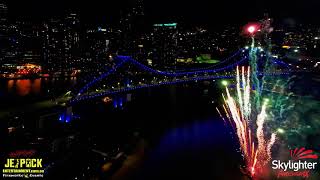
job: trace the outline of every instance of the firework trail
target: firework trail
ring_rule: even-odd
[[[258,108],[261,107],[261,94],[262,90],[260,88],[261,86],[259,78],[258,60],[257,53],[258,48],[254,47],[254,40],[252,37],[252,43],[251,48],[249,52],[249,60],[250,58],[249,65],[251,66],[251,70],[252,76],[251,75],[252,84],[256,91],[255,96],[253,97],[255,104],[254,104],[256,109],[254,109],[258,111]]]
[[[265,48],[266,50],[264,52],[265,58],[264,67],[263,71],[266,72],[273,72],[275,69],[274,65],[273,67],[271,51],[272,50],[271,41],[268,37],[267,33],[264,39],[265,39],[265,44],[266,42]],[[260,94],[261,96],[263,89],[264,91],[264,85],[265,83],[269,78],[272,82],[272,79],[273,77],[262,76],[262,78],[260,84],[261,88],[260,89]]]
[[[226,117],[234,128],[238,138],[240,146],[240,149],[243,155],[245,162],[246,170],[252,178],[262,175],[266,170],[266,166],[269,162],[271,158],[271,149],[276,139],[276,135],[272,134],[270,139],[266,141],[264,129],[264,125],[267,115],[266,111],[267,105],[266,100],[263,104],[261,108],[261,112],[256,116],[252,114],[250,99],[251,86],[250,83],[250,66],[246,72],[244,67],[241,68],[241,74],[239,71],[239,67],[237,67],[237,79],[236,77],[237,84],[236,89],[237,93],[237,98],[231,97],[230,90],[226,86],[226,95],[227,96],[223,95],[224,103],[223,107]],[[256,133],[256,137],[253,136],[253,127],[257,127]],[[225,120],[220,111],[217,109],[221,117]],[[256,121],[256,124],[252,123]]]

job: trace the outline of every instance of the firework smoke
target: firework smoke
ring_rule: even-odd
[[[271,158],[271,149],[276,139],[276,135],[272,134],[270,139],[266,141],[264,129],[264,125],[267,115],[266,111],[267,105],[266,100],[262,105],[260,113],[258,115],[254,115],[251,109],[250,96],[251,89],[250,80],[250,66],[246,72],[244,67],[241,68],[241,74],[239,71],[239,67],[237,67],[237,86],[236,84],[237,97],[236,99],[232,97],[227,86],[226,89],[226,98],[223,94],[224,103],[223,107],[226,117],[234,128],[236,132],[239,142],[241,151],[243,155],[245,162],[245,170],[249,173],[251,177],[258,177],[267,171],[266,166],[269,162]],[[221,117],[225,120],[220,111],[218,111]],[[256,132],[256,137],[253,136],[253,132]],[[253,131],[254,127],[256,127],[256,131]]]
[[[250,58],[249,64],[251,67],[252,77],[251,75],[252,84],[256,92],[254,95],[253,99],[255,103],[255,105],[254,103],[256,109],[254,110],[259,110],[257,109],[261,107],[261,91],[262,93],[261,87],[261,83],[259,79],[259,74],[258,63],[257,52],[258,48],[254,47],[254,44],[252,44],[249,54],[249,58]],[[254,43],[254,39],[253,38],[252,43]]]

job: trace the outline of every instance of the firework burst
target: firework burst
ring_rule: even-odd
[[[253,178],[259,177],[267,171],[266,166],[269,162],[271,158],[271,149],[276,139],[276,135],[273,133],[268,141],[266,139],[264,129],[264,125],[267,115],[266,111],[267,105],[267,100],[263,103],[261,108],[260,113],[253,113],[257,111],[251,110],[251,102],[250,95],[251,91],[250,78],[250,68],[249,66],[246,72],[244,67],[241,68],[241,72],[239,71],[239,67],[237,67],[236,90],[237,97],[235,98],[231,96],[230,91],[228,87],[226,87],[226,95],[222,95],[224,100],[223,111],[225,114],[225,118],[220,111],[217,109],[220,115],[224,121],[228,120],[231,125],[234,129],[238,138],[242,154],[245,161],[245,169],[249,175]]]

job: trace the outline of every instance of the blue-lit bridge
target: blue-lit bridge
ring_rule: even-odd
[[[235,77],[235,71],[236,66],[244,65],[248,65],[249,56],[248,53],[249,50],[244,49],[240,49],[231,56],[222,61],[218,64],[202,68],[182,70],[178,71],[162,71],[154,69],[139,62],[128,56],[117,56],[115,59],[115,65],[106,72],[95,78],[82,87],[70,101],[71,105],[79,102],[95,98],[122,93],[139,89],[164,85],[169,85],[173,84],[215,79],[227,79]],[[271,59],[272,63],[276,64],[278,68],[265,74],[259,74],[257,75],[272,76],[287,75],[290,71],[288,64],[276,59]],[[263,55],[263,51],[259,52],[264,56]]]

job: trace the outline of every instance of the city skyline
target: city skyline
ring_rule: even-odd
[[[204,62],[217,62],[228,54],[243,46],[247,41],[243,31],[245,25],[251,21],[242,21],[238,24],[231,24],[212,29],[190,24],[182,19],[172,19],[164,17],[163,24],[147,22],[150,5],[145,4],[143,0],[136,0],[112,10],[122,14],[113,22],[98,24],[94,23],[90,26],[83,18],[86,14],[82,14],[81,10],[77,11],[76,7],[62,6],[59,16],[44,16],[40,22],[35,23],[30,19],[13,20],[6,17],[14,13],[14,7],[22,7],[1,3],[1,36],[2,42],[1,63],[4,67],[2,71],[7,74],[16,70],[16,66],[21,65],[34,64],[42,66],[42,72],[48,72],[52,74],[62,71],[72,72],[77,70],[94,71],[98,67],[93,64],[101,65],[108,64],[104,59],[116,55],[129,55],[143,63],[163,68],[178,64],[186,64]],[[283,45],[291,46],[300,50],[301,55],[307,52],[312,56],[317,56],[319,47],[319,35],[317,27],[303,26],[292,28],[293,22],[276,24],[277,18],[269,16],[273,27],[273,44],[275,53],[281,56]],[[258,16],[252,16],[253,22],[262,21]],[[265,20],[268,14],[260,14]],[[27,5],[24,9],[32,10]],[[180,7],[188,7],[187,4]],[[29,6],[37,1],[33,1]],[[41,2],[37,7],[41,7]],[[156,18],[152,21],[157,22]]]
[[[148,1],[144,0],[143,2],[147,22],[151,24],[156,22],[175,21],[181,21],[192,24],[207,25],[211,27],[217,27],[224,24],[239,24],[245,21],[253,21],[267,13],[272,17],[276,19],[276,22],[293,26],[297,23],[306,23],[319,24],[317,18],[320,15],[316,8],[320,5],[316,0],[311,0],[307,3],[291,1],[252,1],[222,1],[213,3],[209,1],[201,0],[196,3],[189,1],[186,2],[181,0],[175,1],[163,0],[165,1]],[[99,0],[90,1],[90,4],[86,1],[78,2],[74,0],[62,1],[63,0],[51,1],[45,1],[35,0],[23,2],[14,1],[5,1],[8,5],[9,9],[9,16],[14,19],[19,18],[28,18],[32,20],[42,20],[49,17],[62,15],[71,10],[75,10],[81,14],[82,21],[88,23],[92,22],[101,23],[115,23],[121,17],[121,13],[125,13],[127,9],[135,5],[140,0],[124,0],[111,2]]]
[[[79,179],[125,179],[129,180],[186,179],[193,177],[197,179],[260,179],[273,180],[280,176],[308,176],[312,179],[319,179],[318,166],[318,156],[315,152],[319,150],[320,115],[320,43],[319,2],[312,0],[307,3],[286,0],[232,1],[132,0],[109,1],[105,0],[78,1],[74,0],[32,0],[28,1],[0,0],[0,143],[3,178],[14,177],[74,180]],[[298,159],[306,164],[317,165],[316,169],[281,167]],[[37,166],[30,167],[30,162],[36,162]],[[274,166],[276,161],[280,166]]]

